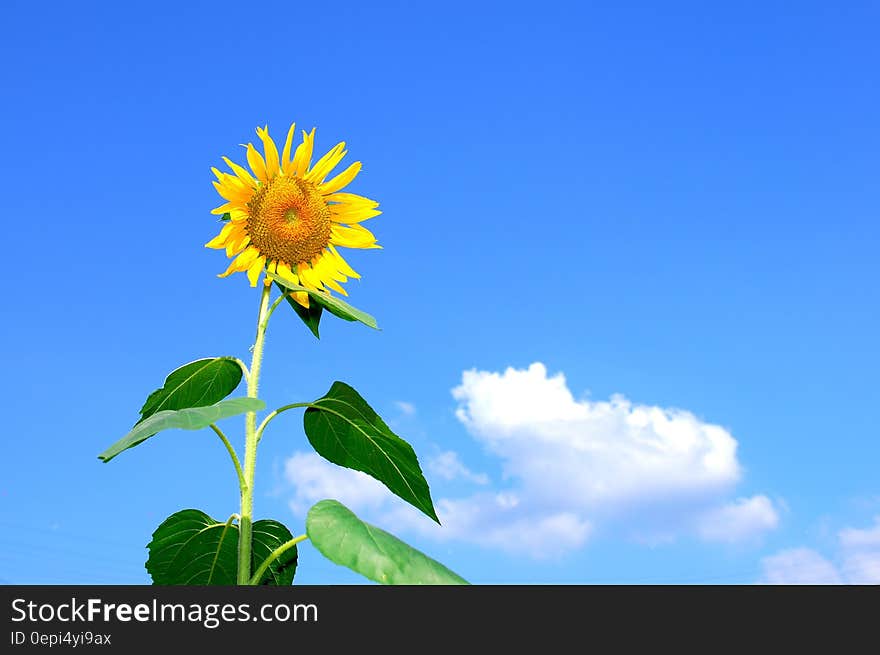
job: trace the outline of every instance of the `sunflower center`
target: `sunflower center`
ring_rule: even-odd
[[[247,221],[247,231],[252,243],[268,261],[280,261],[292,265],[311,260],[314,256],[322,252],[329,242],[331,227],[330,213],[326,203],[313,184],[296,177],[278,176],[257,190],[248,204],[249,214]]]

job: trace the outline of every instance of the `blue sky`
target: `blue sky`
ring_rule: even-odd
[[[880,442],[877,426],[880,257],[877,4],[745,3],[723,7],[693,2],[657,3],[338,3],[305,7],[289,3],[58,3],[49,8],[16,1],[4,11],[8,32],[0,44],[7,256],[3,279],[5,458],[0,488],[8,525],[0,539],[0,581],[18,583],[147,583],[144,546],[156,525],[177,509],[194,506],[222,519],[237,509],[237,488],[225,451],[211,433],[166,432],[104,466],[95,456],[127,430],[146,396],[176,366],[201,356],[249,354],[258,299],[241,274],[221,281],[225,256],[202,246],[217,231],[210,171],[225,154],[240,162],[258,124],[282,138],[290,122],[317,130],[317,149],[325,151],[342,139],[365,167],[351,190],[380,200],[384,214],[369,223],[385,249],[349,253],[363,280],[347,284],[352,303],[376,315],[383,331],[327,320],[318,343],[289,312],[277,313],[268,336],[261,394],[270,406],[319,397],[336,378],[353,384],[418,452],[445,524],[439,533],[376,493],[371,484],[310,457],[299,414],[280,417],[261,444],[255,511],[302,532],[301,506],[329,492],[475,582],[629,583],[880,582]],[[360,580],[303,545],[298,582],[346,583]]]

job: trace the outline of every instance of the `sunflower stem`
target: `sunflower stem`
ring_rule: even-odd
[[[253,510],[253,495],[257,447],[256,412],[246,413],[245,438],[244,483],[241,492],[240,532],[239,539],[237,581],[239,585],[251,585],[252,518]],[[269,299],[272,286],[264,284],[261,295],[258,317],[256,337],[252,352],[252,360],[247,379],[247,398],[257,398],[260,372],[262,362],[264,339],[269,317]]]

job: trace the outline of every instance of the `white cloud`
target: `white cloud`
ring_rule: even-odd
[[[385,486],[373,478],[363,473],[343,468],[326,461],[317,454],[297,452],[285,461],[284,475],[287,482],[294,486],[295,492],[289,504],[293,512],[298,515],[305,515],[311,505],[320,500],[330,498],[336,499],[355,511],[377,508],[385,504],[390,493]]]
[[[483,485],[488,484],[489,480],[487,475],[483,473],[474,473],[462,463],[457,453],[453,451],[446,451],[428,459],[427,464],[428,470],[435,476],[449,481],[460,478],[476,484]]]
[[[842,568],[847,581],[851,584],[876,585],[880,584],[880,550],[872,551],[861,551],[849,553],[844,556]]]
[[[415,415],[416,411],[416,407],[411,403],[404,401],[396,401],[395,404],[398,409],[406,416],[411,416]]]
[[[696,528],[700,537],[707,541],[732,543],[746,541],[777,527],[779,522],[779,516],[771,501],[766,496],[760,495],[749,498],[741,498],[734,502],[711,510],[698,517]]]
[[[399,506],[382,517],[383,524],[393,525],[397,530],[409,530],[439,541],[462,541],[511,553],[526,554],[536,559],[553,558],[584,545],[592,531],[591,523],[572,512],[563,511],[546,514],[537,514],[524,508],[520,498],[510,493],[482,493],[465,499],[440,499],[436,505],[440,526],[406,506]]]
[[[848,549],[876,549],[880,550],[880,515],[874,518],[875,524],[873,528],[863,529],[846,528],[837,533],[841,546]]]
[[[866,529],[846,528],[837,533],[842,553],[842,568],[848,581],[855,584],[880,584],[880,514],[874,518],[874,526]]]
[[[768,584],[783,584],[787,585],[804,584],[840,584],[842,580],[835,566],[815,551],[807,548],[797,548],[782,551],[775,555],[762,559],[761,564],[763,572],[761,582]]]
[[[725,428],[700,421],[689,411],[634,404],[619,394],[608,401],[574,400],[561,373],[549,378],[544,364],[534,363],[527,370],[507,369],[503,374],[471,370],[463,373],[462,384],[451,392],[459,404],[457,416],[478,440],[502,460],[506,476],[521,480],[532,496],[568,503],[573,497],[581,507],[668,499],[719,494],[740,480],[740,467],[736,457],[737,442]]]
[[[302,517],[317,500],[335,498],[356,512],[367,512],[376,516],[376,522],[387,528],[414,532],[441,541],[456,540],[518,553],[528,552],[539,558],[552,557],[584,544],[591,530],[590,524],[571,513],[563,512],[546,516],[529,516],[521,512],[520,499],[511,494],[483,494],[463,500],[441,499],[435,504],[441,526],[396,498],[380,483],[366,474],[337,466],[312,453],[296,452],[285,463],[285,479],[295,487],[295,495],[289,504],[292,511]]]
[[[880,584],[880,516],[876,516],[874,527],[863,529],[848,527],[839,531],[837,535],[838,552],[837,556],[838,564],[833,563],[814,551],[806,548],[788,550],[762,560],[763,572],[762,582],[784,584],[818,584],[822,583],[837,584]]]
[[[727,429],[701,420],[689,411],[633,403],[619,394],[606,401],[576,400],[561,373],[549,377],[543,364],[536,363],[523,370],[509,368],[502,373],[471,370],[463,373],[461,384],[451,391],[458,405],[455,414],[489,456],[499,459],[504,483],[464,498],[442,498],[434,482],[461,479],[488,486],[488,477],[467,468],[452,450],[428,460],[425,467],[443,526],[439,527],[399,501],[382,501],[392,496],[382,485],[363,475],[357,477],[312,455],[296,454],[288,463],[289,478],[297,487],[291,506],[296,510],[319,498],[334,497],[354,508],[371,510],[366,518],[394,531],[415,532],[434,539],[463,541],[510,552],[525,552],[534,557],[553,557],[584,546],[600,522],[649,543],[670,542],[685,534],[710,542],[749,541],[778,525],[779,517],[773,503],[763,495],[731,501],[730,494],[741,477],[736,441]]]

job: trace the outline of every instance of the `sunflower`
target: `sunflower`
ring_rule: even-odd
[[[245,272],[252,286],[256,286],[260,273],[265,270],[309,289],[326,292],[331,290],[347,295],[340,283],[359,276],[337,251],[337,246],[352,248],[380,248],[373,234],[359,223],[380,214],[377,202],[355,194],[339,192],[359,174],[361,163],[356,162],[330,179],[325,179],[347,153],[344,142],[339,143],[311,166],[315,132],[302,132],[302,141],[290,158],[296,124],[290,126],[281,156],[266,127],[255,129],[263,145],[264,154],[260,154],[251,142],[246,145],[246,156],[250,171],[223,156],[232,173],[211,169],[217,179],[213,184],[226,203],[212,210],[213,214],[228,215],[228,220],[216,237],[207,243],[206,247],[226,250],[227,257],[235,257],[221,278],[236,272]],[[308,294],[301,292],[292,295],[301,305],[308,307]]]

